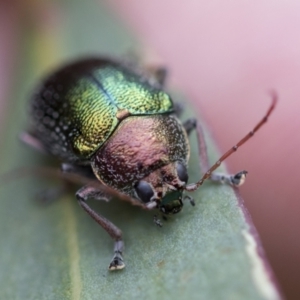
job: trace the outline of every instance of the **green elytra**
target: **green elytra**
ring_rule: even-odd
[[[128,116],[148,115],[168,113],[173,112],[173,104],[168,94],[151,84],[139,74],[135,73],[116,62],[98,59],[88,59],[64,68],[53,75],[46,81],[42,89],[37,92],[32,102],[32,113],[38,126],[33,125],[35,132],[47,147],[49,152],[69,161],[87,159],[100,148],[111,135],[122,120]],[[35,101],[35,97],[39,97],[39,101]],[[52,144],[55,139],[56,143]]]

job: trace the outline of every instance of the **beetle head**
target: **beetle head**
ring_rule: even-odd
[[[180,212],[183,206],[182,198],[183,189],[186,185],[188,180],[188,176],[186,167],[184,163],[180,162],[174,162],[160,168],[154,171],[142,180],[138,182],[135,186],[135,190],[138,198],[143,202],[150,208],[156,207],[164,214],[174,214]]]

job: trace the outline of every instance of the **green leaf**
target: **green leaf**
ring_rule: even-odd
[[[92,206],[122,229],[126,247],[124,255],[127,269],[117,272],[109,272],[107,268],[112,255],[113,241],[76,203],[73,193],[47,206],[38,205],[35,201],[36,193],[52,184],[46,179],[33,177],[29,174],[25,178],[0,186],[1,209],[0,214],[0,299],[9,299],[181,299],[280,299],[279,293],[273,283],[268,265],[261,255],[260,245],[255,235],[255,230],[245,215],[238,193],[230,187],[207,183],[192,195],[196,201],[196,208],[187,204],[182,212],[166,221],[162,229],[152,225],[153,212],[147,212],[119,200],[109,203],[91,202]],[[91,54],[122,55],[132,48],[134,39],[106,7],[95,2],[48,2],[46,8],[42,5],[32,7],[31,22],[24,23],[22,52],[20,53],[22,64],[15,78],[14,92],[10,100],[5,124],[1,133],[1,173],[22,167],[46,164],[45,157],[17,141],[18,134],[27,126],[27,100],[34,83],[47,71],[66,60]],[[191,183],[199,178],[197,146],[192,138],[192,154],[189,171]],[[210,159],[213,163],[219,155],[208,133],[206,134]],[[40,18],[43,13],[51,11],[50,18]]]

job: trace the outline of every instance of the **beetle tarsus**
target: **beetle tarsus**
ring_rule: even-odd
[[[157,216],[158,215],[154,215],[153,221],[155,225],[159,226],[157,227],[162,227],[162,225],[163,225],[161,221]]]
[[[120,270],[124,268],[125,266],[125,264],[123,260],[122,253],[119,251],[115,251],[114,257],[113,258],[108,268],[111,271]]]
[[[186,120],[183,124],[184,127],[187,133],[187,135],[191,135],[190,134],[197,126],[197,120],[193,118]]]
[[[214,182],[226,184],[236,186],[241,186],[245,181],[246,176],[248,172],[244,170],[234,174],[228,175],[220,173],[212,173],[210,179],[210,180]]]
[[[246,176],[248,172],[244,170],[243,171],[236,173],[238,174],[233,175],[231,180],[232,184],[232,185],[237,186],[238,186],[242,185],[245,181]]]

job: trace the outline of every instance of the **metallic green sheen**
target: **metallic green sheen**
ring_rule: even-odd
[[[78,126],[81,134],[75,137],[73,141],[74,147],[81,155],[88,156],[101,146],[112,133],[121,120],[116,117],[119,110],[127,110],[130,115],[146,115],[169,112],[172,108],[172,103],[168,95],[162,91],[156,90],[145,82],[141,82],[139,77],[127,74],[123,71],[117,69],[108,65],[107,67],[94,70],[91,77],[86,77],[79,80],[76,86],[73,87],[66,96],[66,99],[71,105],[72,114],[75,122]]]
[[[53,74],[54,75],[47,79],[33,99],[32,108],[34,135],[46,146],[50,153],[68,160],[80,160],[89,159],[93,153],[103,145],[123,119],[131,115],[149,115],[169,113],[173,111],[173,104],[169,95],[162,90],[158,84],[149,83],[148,79],[127,66],[106,59],[89,59],[69,65]]]

